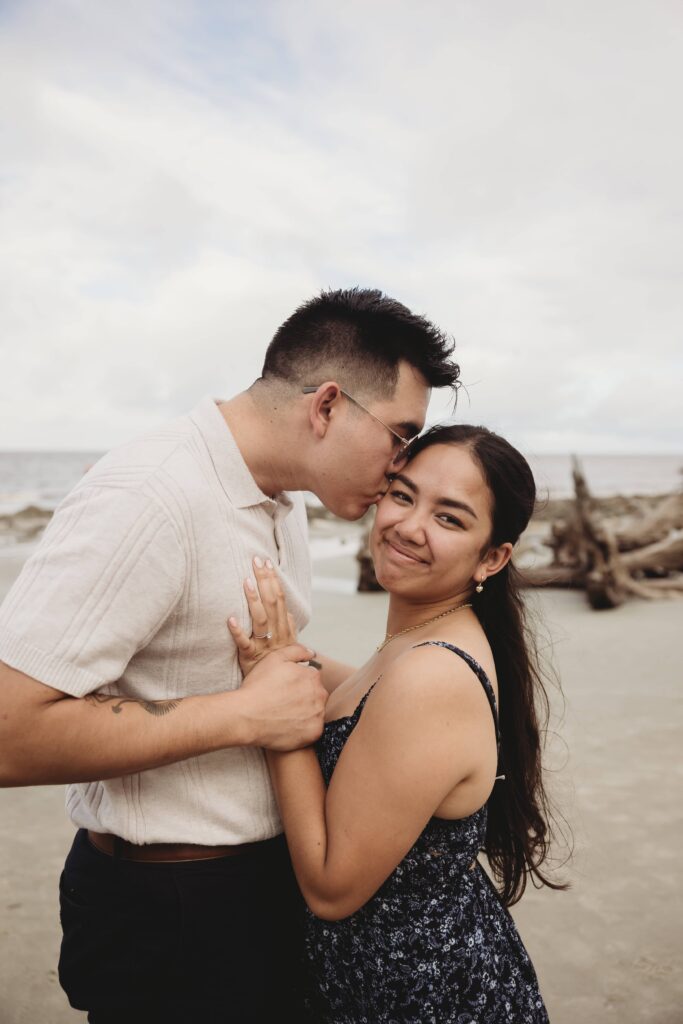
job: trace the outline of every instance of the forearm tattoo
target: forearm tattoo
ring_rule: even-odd
[[[96,692],[86,695],[84,699],[91,704],[99,705],[110,704],[113,714],[120,714],[124,704],[134,704],[138,705],[151,715],[159,717],[167,714],[175,709],[181,702],[182,698],[156,701],[151,701],[105,694]]]

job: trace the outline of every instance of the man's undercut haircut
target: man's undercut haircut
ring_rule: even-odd
[[[393,396],[397,382],[400,361],[407,361],[423,376],[430,387],[458,387],[459,365],[451,360],[454,344],[445,334],[429,321],[376,289],[353,288],[342,290],[329,290],[302,304],[277,330],[267,350],[262,371],[264,381],[299,387],[317,385],[333,379],[352,394]]]

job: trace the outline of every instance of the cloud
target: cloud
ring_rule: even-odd
[[[191,406],[203,393],[226,394],[244,387],[256,374],[269,337],[297,303],[324,286],[358,283],[382,287],[454,334],[471,401],[458,414],[496,426],[525,448],[559,451],[677,450],[682,246],[679,188],[683,147],[673,127],[683,74],[675,52],[681,13],[667,2],[555,5],[458,2],[307,4],[298,1],[240,4],[161,2],[106,4],[37,0],[5,9],[0,61],[7,85],[0,93],[0,118],[9,149],[0,178],[0,345],[2,349],[0,444],[4,447],[107,447]]]

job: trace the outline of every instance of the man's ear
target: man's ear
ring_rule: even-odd
[[[309,421],[316,437],[321,438],[325,436],[331,420],[342,396],[340,387],[335,381],[327,381],[320,385],[312,397],[309,409]]]

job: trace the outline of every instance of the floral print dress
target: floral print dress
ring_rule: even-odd
[[[306,949],[312,985],[309,1009],[316,1024],[542,1024],[548,1020],[535,973],[512,919],[476,858],[485,838],[487,812],[486,805],[467,818],[455,820],[432,818],[415,843],[374,896],[353,915],[338,921],[325,921],[306,911]],[[370,690],[352,715],[328,722],[316,748],[327,785],[345,743],[358,721]],[[482,667],[467,653],[442,641],[427,641],[455,652],[472,668],[488,696],[499,740],[497,708],[492,686]]]

